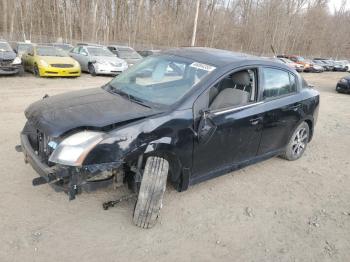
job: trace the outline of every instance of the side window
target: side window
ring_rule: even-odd
[[[287,72],[282,70],[269,68],[265,68],[263,69],[264,79],[264,85],[263,98],[266,99],[277,97],[289,94],[294,92],[297,90],[297,86],[295,76],[290,74]]]
[[[30,48],[29,47],[27,51],[28,55],[33,56],[34,54],[34,48],[32,45]]]
[[[248,69],[233,73],[227,76],[219,82],[209,89],[209,108],[212,110],[216,110],[231,107],[236,107],[245,105],[255,101],[256,96],[257,84],[257,69]]]
[[[79,51],[80,54],[86,56],[88,55],[88,52],[86,48],[81,47]]]
[[[80,47],[76,47],[71,51],[74,53],[79,53],[79,51]]]
[[[110,49],[108,50],[110,51],[114,54],[116,54],[119,58],[118,50],[114,47],[110,47],[112,46],[106,48]]]
[[[293,74],[289,74],[290,82],[290,92],[292,93],[297,91],[297,82],[296,78]]]

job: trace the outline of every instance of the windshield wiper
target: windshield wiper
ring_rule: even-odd
[[[109,85],[109,89],[114,93],[118,94],[124,97],[127,97],[130,102],[133,102],[141,105],[145,107],[151,108],[151,106],[147,105],[143,100],[121,90],[116,88],[111,85]]]

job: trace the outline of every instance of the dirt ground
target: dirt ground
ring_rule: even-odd
[[[14,147],[19,141],[19,134],[25,122],[23,111],[31,103],[41,98],[46,94],[52,95],[68,91],[100,86],[111,78],[105,77],[92,77],[85,75],[76,79],[38,79],[28,74],[22,77],[0,77],[0,179],[0,261],[143,261],[350,261],[350,95],[336,94],[335,87],[337,80],[348,73],[304,74],[305,78],[321,92],[321,105],[314,138],[303,157],[299,161],[289,162],[277,157],[215,179],[199,184],[182,193],[170,188],[166,192],[160,220],[157,226],[150,230],[143,230],[134,226],[131,220],[134,201],[129,201],[107,211],[102,210],[102,202],[116,198],[125,193],[107,189],[88,194],[79,195],[76,200],[69,202],[66,194],[54,192],[48,185],[33,187],[30,182],[36,175],[35,171],[24,163],[22,154],[15,152]]]

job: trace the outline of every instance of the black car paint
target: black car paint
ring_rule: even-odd
[[[79,128],[94,128],[96,129],[105,127],[134,119],[146,117],[157,113],[157,111],[132,102],[118,95],[114,95],[101,88],[95,88],[84,90],[71,92],[46,98],[30,105],[25,111],[25,116],[30,122],[37,123],[36,127],[50,137],[58,137],[67,132]]]
[[[343,77],[342,79],[346,79],[347,81],[347,83],[339,81],[336,86],[336,91],[340,93],[350,93],[350,76],[345,76],[347,77]]]
[[[130,166],[134,166],[141,155],[160,155],[170,160],[170,180],[179,191],[185,190],[191,185],[281,153],[297,125],[306,120],[312,132],[318,114],[319,98],[318,92],[303,85],[302,79],[297,72],[282,64],[264,60],[255,57],[219,50],[195,48],[185,48],[165,51],[165,54],[180,56],[218,67],[207,76],[180,101],[165,110],[144,108],[119,95],[110,93],[102,89],[76,92],[45,99],[30,106],[26,112],[28,122],[50,135],[61,139],[69,133],[79,129],[95,129],[107,131],[106,138],[88,154],[81,168],[59,167],[64,176],[71,177],[65,191],[73,191],[73,198],[80,185],[86,184],[83,179],[78,179],[80,174],[93,169],[97,173],[107,168],[117,168],[126,163]],[[256,68],[260,71],[262,67],[272,67],[286,71],[296,76],[298,91],[294,94],[267,101],[263,100],[261,93],[263,86],[262,75],[259,71],[259,95],[256,101],[250,105],[239,108],[231,108],[210,112],[206,103],[209,87],[229,73],[247,68]],[[26,150],[25,137],[31,131],[29,126],[22,131],[22,146],[26,157],[37,157]],[[205,137],[202,132],[203,121],[210,121],[212,132]],[[46,181],[52,181],[44,174]]]

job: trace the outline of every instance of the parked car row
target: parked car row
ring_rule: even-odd
[[[137,63],[145,57],[159,53],[162,50],[146,50],[136,51],[130,47],[110,44],[106,46],[88,43],[79,43],[75,46],[67,43],[52,43],[34,44],[27,41],[23,42],[12,42],[11,45],[4,40],[0,41],[0,74],[17,74],[24,71],[32,72],[35,76],[46,77],[60,76],[63,77],[80,77],[81,71],[89,73],[93,76],[100,75],[117,75],[124,71],[129,67]],[[301,56],[283,54],[269,59],[285,64],[289,67],[294,69],[298,72],[315,72],[320,73],[326,71],[350,71],[350,62],[346,60],[335,61],[331,59],[322,58],[306,59]]]
[[[0,40],[0,74],[18,74],[24,71],[28,71],[39,77],[52,77],[56,76],[65,77],[80,77],[81,71],[90,73],[92,76],[101,75],[117,75],[142,60],[143,56],[152,55],[160,50],[149,50],[136,52],[133,48],[127,46],[113,45],[109,45],[105,46],[96,44],[84,43],[79,43],[75,46],[65,43],[47,43],[35,44],[28,41],[22,42],[12,42],[11,44],[4,40]]]
[[[339,71],[346,72],[346,71],[350,72],[350,62],[347,60],[340,60],[336,61],[332,59],[321,58],[307,59],[301,56],[289,55],[279,55],[276,57],[284,63],[295,69],[299,72],[315,72],[320,73],[326,71]]]

